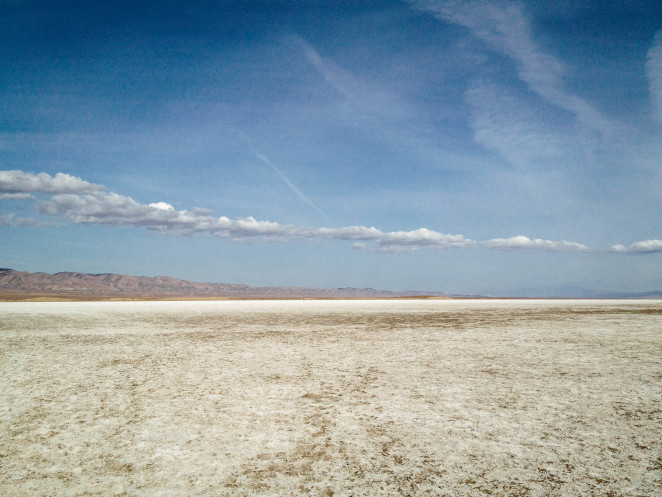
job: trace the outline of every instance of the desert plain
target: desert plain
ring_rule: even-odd
[[[301,301],[113,302],[0,302],[0,494],[7,496],[335,495],[534,496],[662,496],[662,301],[418,300],[309,300]]]

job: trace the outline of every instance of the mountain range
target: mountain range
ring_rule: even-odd
[[[39,272],[33,273],[0,268],[0,300],[15,300],[60,298],[78,300],[113,299],[162,299],[166,298],[237,299],[287,299],[326,298],[330,299],[365,298],[439,297],[472,298],[508,297],[519,298],[551,298],[662,299],[662,291],[637,292],[607,292],[571,286],[525,289],[510,295],[495,296],[450,294],[438,292],[386,290],[378,290],[371,288],[321,288],[272,286],[264,287],[255,287],[243,284],[193,282],[166,276],[151,277],[123,275],[110,273],[90,274],[75,272],[60,272],[53,274]]]
[[[40,272],[32,273],[0,268],[0,299],[9,300],[20,300],[29,298],[52,297],[78,299],[124,298],[274,298],[387,298],[432,296],[441,297],[442,293],[409,291],[387,291],[368,288],[318,288],[296,287],[257,287],[241,284],[191,282],[166,276],[149,277],[145,276],[132,276],[109,273],[97,274],[88,274],[76,272],[60,272],[53,274]]]

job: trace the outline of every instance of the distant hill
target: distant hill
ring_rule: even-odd
[[[256,287],[240,284],[191,282],[166,276],[149,277],[143,276],[130,276],[110,273],[96,274],[89,274],[74,272],[60,272],[55,274],[22,272],[0,267],[0,298],[7,300],[19,300],[27,298],[51,297],[81,299],[115,298],[275,298],[387,298],[433,296],[444,296],[439,293],[408,291],[386,291],[369,288],[330,288],[280,287]]]

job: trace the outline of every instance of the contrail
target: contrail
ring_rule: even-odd
[[[260,153],[254,152],[257,158],[263,162],[271,167],[281,179],[303,202],[311,207],[316,210],[319,214],[324,215],[324,213],[307,197],[279,170],[277,166],[270,161],[267,157]]]
[[[233,131],[242,137],[247,143],[252,153],[260,160],[271,167],[274,171],[290,190],[293,191],[302,202],[311,207],[317,212],[323,216],[325,216],[324,212],[317,206],[290,181],[275,164],[272,163],[267,157],[256,150],[250,137],[241,131],[233,128]]]

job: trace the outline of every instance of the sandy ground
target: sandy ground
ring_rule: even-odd
[[[662,496],[662,301],[331,301],[231,302],[0,303],[0,494],[6,496],[73,495],[315,495],[372,496],[377,495]]]

